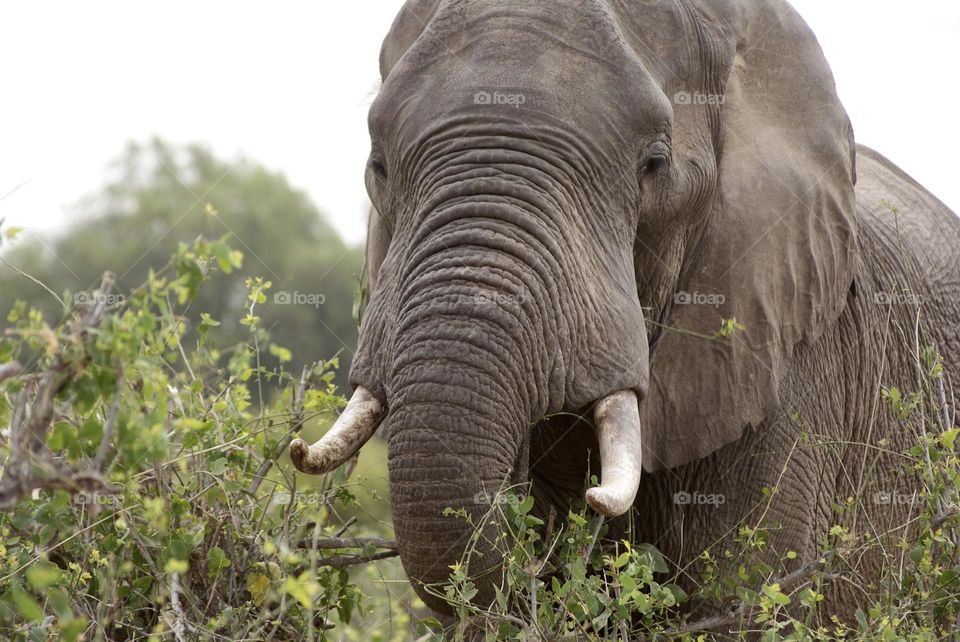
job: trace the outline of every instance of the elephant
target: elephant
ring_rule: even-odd
[[[909,390],[916,385],[916,340],[941,351],[946,381],[960,381],[960,219],[879,152],[857,145],[826,59],[809,27],[786,0],[409,0],[394,21],[380,52],[381,87],[368,112],[372,149],[364,176],[373,207],[366,256],[368,297],[350,376],[355,393],[334,428],[317,443],[291,442],[291,460],[303,473],[327,472],[351,458],[378,429],[388,441],[390,499],[401,562],[417,593],[439,615],[451,610],[428,586],[443,583],[472,536],[469,524],[442,515],[446,507],[481,515],[476,497],[510,484],[530,489],[538,510],[588,505],[617,529],[631,519],[634,539],[655,544],[677,569],[694,568],[701,552],[726,540],[741,525],[762,520],[770,532],[769,551],[797,553],[792,569],[815,558],[833,523],[837,499],[911,487],[912,479],[897,474],[898,454],[918,438],[881,405],[880,386]],[[848,613],[864,596],[839,581],[826,590],[833,612]],[[880,532],[896,511],[863,499],[864,521]],[[487,571],[476,575],[477,602],[492,599],[499,574]],[[875,577],[884,561],[866,553],[846,572]],[[481,544],[486,570],[502,567],[503,552]],[[686,499],[699,493],[724,498],[710,505]],[[584,491],[591,471],[599,472],[600,484]]]

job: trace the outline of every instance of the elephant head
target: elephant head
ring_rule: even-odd
[[[296,441],[291,452],[299,469],[326,470],[354,454],[382,420],[388,440],[392,508],[403,566],[430,607],[445,610],[421,585],[444,581],[471,536],[467,523],[441,515],[447,507],[483,514],[473,498],[528,479],[530,436],[544,417],[562,411],[594,413],[599,433],[602,484],[587,497],[594,509],[611,516],[630,510],[641,471],[677,466],[710,454],[778,410],[778,384],[798,344],[813,341],[839,317],[853,275],[855,252],[853,135],[821,51],[800,17],[781,0],[410,0],[398,16],[381,50],[382,87],[369,113],[372,147],[366,182],[375,208],[368,251],[372,291],[350,377],[357,393],[335,429],[313,447]],[[478,576],[479,599],[489,599],[496,572]],[[743,329],[732,337],[717,336],[723,319],[736,319]],[[503,561],[491,544],[479,552],[493,570]]]

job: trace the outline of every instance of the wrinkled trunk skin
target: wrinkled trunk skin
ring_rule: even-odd
[[[524,310],[530,292],[508,286],[509,276],[525,271],[521,261],[492,253],[474,257],[469,268],[463,264],[470,251],[452,248],[430,258],[434,268],[424,270],[410,284],[399,315],[387,432],[389,439],[389,471],[394,524],[404,567],[421,597],[433,610],[446,613],[450,609],[422,585],[436,584],[433,590],[442,593],[452,565],[460,561],[465,551],[472,550],[469,569],[478,586],[477,603],[490,602],[506,546],[496,547],[495,541],[501,530],[493,520],[486,524],[483,537],[471,547],[472,527],[461,517],[444,517],[444,509],[465,509],[474,524],[480,523],[491,509],[488,499],[507,486],[527,482],[526,446],[531,418],[546,409],[531,383],[549,376],[531,365],[544,342],[531,336],[540,333]],[[459,266],[452,269],[447,261],[454,260]]]
[[[449,403],[423,401],[410,403],[396,414],[390,446],[390,472],[394,525],[405,570],[422,599],[436,612],[449,612],[449,605],[431,595],[431,590],[441,594],[451,572],[450,566],[461,561],[465,551],[471,551],[468,567],[480,590],[475,599],[479,605],[492,602],[494,586],[500,578],[498,570],[508,543],[496,547],[496,539],[502,530],[498,525],[487,499],[515,479],[514,470],[518,463],[511,458],[518,454],[512,444],[508,447],[480,434],[481,428],[516,420],[502,415],[502,409],[480,412]],[[471,542],[476,533],[463,517],[442,516],[445,508],[464,509],[476,525],[484,521],[483,536]],[[434,585],[427,590],[424,584]]]

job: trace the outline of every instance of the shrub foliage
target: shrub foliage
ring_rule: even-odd
[[[475,605],[470,552],[452,569],[448,585],[430,588],[454,609],[458,622],[446,630],[414,599],[393,599],[377,579],[376,560],[396,557],[396,544],[348,513],[355,503],[351,464],[300,489],[285,457],[286,444],[307,422],[328,422],[344,404],[333,382],[337,358],[292,372],[262,365],[264,354],[285,365],[294,355],[271,341],[257,313],[273,284],[258,278],[246,279],[245,340],[225,347],[217,341],[219,320],[190,307],[209,280],[241,270],[243,257],[223,239],[180,246],[168,264],[131,292],[120,292],[108,273],[97,292],[65,293],[62,322],[54,325],[25,303],[13,306],[0,346],[0,452],[0,638],[14,640],[338,640],[369,639],[600,640],[737,638],[751,632],[767,640],[935,640],[954,634],[960,614],[960,565],[957,558],[958,431],[945,413],[943,371],[932,348],[917,356],[925,371],[916,391],[885,390],[889,409],[904,422],[935,426],[905,455],[908,471],[922,480],[913,539],[882,543],[901,564],[889,566],[883,579],[884,599],[857,613],[856,624],[818,618],[824,586],[839,561],[869,545],[841,526],[844,505],[819,558],[784,576],[765,561],[766,532],[743,525],[734,550],[703,551],[706,573],[695,593],[686,594],[661,554],[651,545],[603,541],[607,526],[596,515],[575,511],[543,521],[533,515],[533,498],[506,492],[490,505],[488,516],[507,526],[498,545],[507,550],[505,579],[492,606]],[[719,600],[730,609],[710,618],[691,622],[684,607],[703,599]],[[736,576],[725,577],[719,570],[731,557],[740,561]],[[465,512],[449,511],[448,519],[470,519]]]

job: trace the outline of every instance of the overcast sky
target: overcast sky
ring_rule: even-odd
[[[243,154],[287,175],[294,185],[306,190],[340,232],[351,242],[363,241],[366,203],[362,174],[369,146],[365,114],[376,89],[378,48],[401,2],[397,0],[298,2],[175,1],[89,2],[5,2],[0,9],[0,218],[31,231],[54,230],[70,217],[72,203],[103,184],[107,163],[121,153],[128,139],[145,140],[155,134],[178,143],[203,141],[228,159]],[[960,4],[954,0],[795,0],[793,4],[813,27],[834,70],[842,98],[853,120],[858,140],[887,154],[956,211],[960,211],[960,144],[958,68],[960,61]]]

